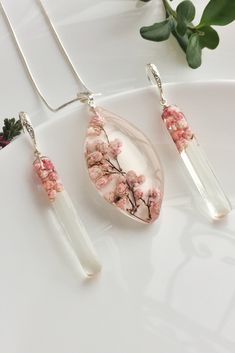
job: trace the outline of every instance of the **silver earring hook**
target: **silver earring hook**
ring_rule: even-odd
[[[36,138],[35,132],[34,130],[30,119],[26,112],[20,112],[19,114],[19,118],[23,128],[24,133],[28,133],[32,141],[35,155],[37,155],[38,157],[42,154],[39,151]]]
[[[78,84],[81,84],[84,90],[84,92],[79,93],[73,98],[68,101],[57,107],[52,107],[47,101],[41,90],[38,85],[25,55],[22,48],[10,19],[1,1],[0,2],[0,8],[5,18],[14,40],[18,51],[22,59],[30,79],[37,93],[43,102],[49,110],[53,112],[57,112],[62,109],[71,104],[78,101],[89,104],[92,108],[94,105],[94,101],[93,97],[96,95],[86,86],[81,77],[78,73],[75,67],[60,38],[58,33],[55,28],[55,27],[50,18],[48,13],[45,8],[41,0],[37,0],[41,7],[44,16],[48,24],[51,31],[54,36],[58,46],[67,62],[69,67],[75,78]]]
[[[152,85],[157,86],[160,92],[160,104],[164,107],[168,106],[167,105],[167,101],[164,96],[163,91],[162,83],[159,72],[157,68],[154,64],[150,63],[146,65],[146,71],[148,79]]]

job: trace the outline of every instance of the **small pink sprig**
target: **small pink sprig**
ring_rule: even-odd
[[[169,106],[164,108],[162,115],[162,118],[165,123],[168,130],[179,152],[181,152],[187,147],[188,141],[192,139],[193,137],[193,133],[188,124],[183,113],[180,111],[178,107],[171,105]]]
[[[87,133],[89,139],[86,145],[85,155],[90,178],[98,190],[100,190],[105,199],[110,203],[144,222],[151,222],[159,216],[162,199],[161,192],[157,188],[145,190],[143,186],[145,182],[145,175],[138,175],[134,170],[124,171],[119,162],[118,157],[122,152],[122,142],[118,139],[110,140],[106,130],[105,129],[105,120],[99,115],[97,114],[91,117]]]
[[[57,194],[57,192],[60,192],[64,190],[64,188],[60,180],[58,175],[52,162],[49,158],[44,156],[45,157],[39,157],[34,161],[33,165],[34,169],[36,172],[41,181],[43,187],[47,193],[48,196],[51,202],[54,200]]]

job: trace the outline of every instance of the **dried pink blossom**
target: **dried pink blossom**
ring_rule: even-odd
[[[140,185],[144,183],[145,181],[145,176],[143,175],[141,175],[137,177],[137,180]]]
[[[41,170],[43,166],[41,161],[37,159],[36,159],[33,164],[33,166],[36,172],[39,170]]]
[[[109,146],[108,143],[106,143],[102,141],[103,142],[97,142],[95,145],[95,150],[100,152],[104,155],[108,154],[109,150]]]
[[[127,172],[126,177],[127,181],[130,185],[131,186],[136,185],[134,184],[138,183],[138,178],[136,173],[132,170],[131,170]]]
[[[63,191],[64,188],[62,184],[60,183],[56,183],[55,188],[57,192],[59,192]]]
[[[117,184],[115,191],[116,194],[120,196],[125,195],[128,191],[128,187],[126,183],[120,182],[122,183]]]
[[[87,131],[87,136],[99,136],[101,133],[101,129],[98,127],[92,127],[92,126],[88,128]]]
[[[95,127],[103,127],[104,123],[104,121],[103,117],[98,115],[94,115],[91,119],[89,123],[90,126]]]
[[[44,182],[43,181],[43,186],[47,191],[54,188],[55,184],[53,181],[47,180]]]
[[[115,198],[115,194],[114,191],[111,191],[107,193],[104,195],[105,200],[109,202],[110,203],[114,203]]]
[[[98,189],[102,189],[103,188],[107,185],[110,180],[110,177],[108,176],[104,176],[96,180],[95,184]]]
[[[47,193],[50,200],[52,201],[56,197],[56,193],[61,191],[63,190],[63,186],[59,180],[58,174],[55,170],[53,163],[46,157],[41,157],[40,159],[36,159],[34,162],[34,168],[41,181],[42,184]]]
[[[139,188],[138,188],[134,190],[134,195],[137,201],[138,200],[140,199],[143,198],[143,191]]]
[[[91,166],[101,161],[103,157],[102,155],[103,154],[97,151],[96,151],[94,152],[93,152],[87,156],[87,162],[88,166]]]
[[[159,198],[160,194],[161,194],[159,189],[155,188],[153,188],[148,191],[148,196],[150,200],[160,199]]]
[[[42,161],[42,163],[45,169],[50,170],[54,169],[54,165],[53,165],[52,161],[46,158],[43,158]]]
[[[116,139],[110,142],[108,147],[109,153],[109,155],[113,158],[117,157],[121,152],[122,142],[118,139]]]
[[[182,152],[187,146],[189,140],[193,138],[193,133],[189,127],[184,115],[179,109],[178,107],[173,106],[169,106],[163,109],[162,117],[171,136],[176,145],[177,148],[179,152]]]
[[[57,191],[56,193],[56,190],[52,189],[48,191],[48,196],[51,201],[53,201],[55,199]]]
[[[150,212],[152,219],[156,219],[159,216],[160,212],[161,202],[156,202],[152,201],[150,207]]]
[[[115,204],[117,207],[124,210],[126,207],[127,201],[128,203],[128,199],[127,197],[123,197],[119,199]]]
[[[103,175],[103,171],[100,166],[97,166],[95,165],[89,168],[88,169],[90,177],[93,181],[95,181]]]
[[[49,180],[54,181],[56,181],[58,178],[58,174],[54,172],[51,172],[49,175]]]
[[[43,179],[47,178],[49,174],[47,170],[43,169],[39,169],[38,172],[38,176],[42,179]]]

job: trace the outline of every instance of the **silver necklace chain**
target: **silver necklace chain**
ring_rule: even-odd
[[[81,101],[83,103],[87,103],[92,106],[95,104],[93,98],[94,94],[85,84],[81,77],[78,73],[67,51],[64,46],[54,25],[50,18],[48,13],[46,9],[41,0],[37,0],[41,7],[43,14],[50,29],[62,54],[68,65],[76,81],[82,86],[84,91],[80,92],[73,98],[63,104],[56,107],[52,107],[47,101],[38,84],[31,69],[23,50],[20,43],[10,19],[1,1],[0,2],[0,6],[13,37],[15,43],[19,53],[22,58],[30,79],[36,91],[41,99],[48,109],[52,111],[52,112],[56,112],[77,101]]]

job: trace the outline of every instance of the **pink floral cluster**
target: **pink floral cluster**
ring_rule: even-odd
[[[51,160],[46,157],[39,157],[33,162],[34,169],[39,177],[43,186],[50,200],[52,201],[55,199],[57,192],[60,192],[64,190],[63,186],[60,181],[57,173],[53,164]]]
[[[102,117],[96,115],[91,118],[88,130],[85,155],[90,178],[97,188],[108,202],[142,221],[149,223],[153,221],[159,216],[162,198],[161,192],[156,188],[145,191],[142,186],[145,181],[145,175],[137,175],[134,170],[125,171],[121,168],[118,157],[122,151],[122,142],[118,139],[110,141],[107,133],[104,127],[105,123]]]
[[[189,140],[193,138],[193,133],[190,128],[185,118],[184,114],[180,111],[178,107],[172,105],[165,108],[164,109],[162,114],[162,118],[165,123],[168,130],[179,152],[182,152],[187,146]]]

